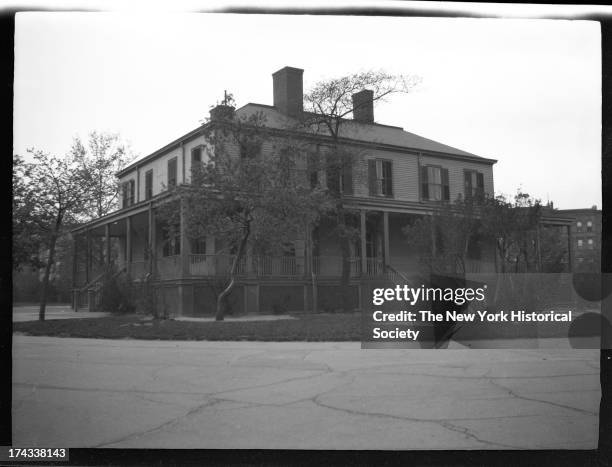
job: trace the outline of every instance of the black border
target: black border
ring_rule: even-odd
[[[600,437],[598,450],[572,451],[561,450],[531,451],[346,451],[248,450],[155,450],[133,449],[71,449],[69,465],[310,465],[314,464],[337,465],[487,465],[491,466],[512,465],[552,466],[587,465],[612,465],[612,350],[601,350],[601,373],[602,399],[600,407]],[[599,21],[602,29],[602,265],[603,273],[612,273],[612,221],[608,214],[612,204],[611,180],[612,176],[612,11],[608,13],[578,15],[573,18]],[[0,356],[4,378],[0,398],[0,445],[10,445],[11,432],[12,328],[11,253],[11,227],[0,229],[1,260],[0,277],[2,308],[0,330]],[[15,10],[0,10],[1,60],[3,74],[0,95],[3,112],[2,130],[6,164],[4,173],[8,178],[13,161],[8,156],[13,153],[12,135],[13,105],[14,25]],[[292,7],[277,8],[237,7],[219,9],[218,12],[252,14],[302,14],[390,16],[471,17],[493,17],[489,15],[465,13],[460,5],[453,11],[428,10],[420,4],[421,9],[370,7],[328,8],[324,9]],[[62,8],[24,8],[19,11],[58,11]],[[9,196],[1,198],[6,207],[3,212],[10,212]],[[88,8],[74,8],[70,11],[96,11]],[[11,225],[8,217],[5,226]],[[606,3],[588,2],[593,5]],[[557,16],[545,16],[553,20]],[[6,187],[12,186],[7,180]]]

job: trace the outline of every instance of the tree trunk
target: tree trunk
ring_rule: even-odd
[[[47,298],[50,274],[54,259],[56,243],[59,228],[56,224],[56,229],[52,232],[48,247],[49,251],[42,284],[41,290],[39,312],[39,321],[45,321],[45,315]]]
[[[240,243],[238,251],[234,259],[230,272],[230,279],[228,284],[225,288],[219,295],[217,298],[215,321],[223,321],[225,312],[225,303],[224,301],[234,287],[237,268],[239,263],[243,256],[250,233],[250,226],[248,223]]]

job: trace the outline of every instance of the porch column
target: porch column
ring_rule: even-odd
[[[384,246],[383,245],[384,252],[384,263],[385,267],[389,266],[390,262],[389,245],[390,245],[389,238],[389,212],[383,210],[383,234]]]
[[[110,224],[106,224],[105,227],[105,232],[106,254],[106,265],[110,267],[111,261],[111,250],[110,229]]]
[[[540,273],[542,272],[542,257],[541,253],[540,232],[540,224],[538,223],[536,227],[536,240],[535,238],[536,243],[537,265],[537,272]]]
[[[129,276],[131,270],[132,253],[131,232],[132,228],[131,215],[126,218],[126,270]]]
[[[88,284],[90,279],[90,260],[91,254],[90,256],[91,238],[90,231],[88,228],[86,231],[86,243],[85,274],[85,283]]]
[[[366,244],[366,210],[360,210],[360,228],[361,262],[361,267],[362,271],[361,272],[362,276],[365,276],[367,272]]]
[[[73,240],[72,249],[73,256],[72,261],[72,308],[75,312],[78,311],[78,294],[76,290],[77,284],[77,257],[78,253],[77,242],[77,234],[75,233],[72,239]]]
[[[190,243],[186,232],[187,228],[186,223],[186,205],[185,200],[182,199],[180,202],[180,249],[181,271],[181,277],[183,278],[188,277],[190,273],[189,269],[190,251]]]
[[[148,246],[149,271],[152,275],[155,270],[155,233],[156,227],[153,209],[151,204],[149,204],[148,217],[148,239],[147,237]]]
[[[573,245],[571,233],[571,225],[567,225],[568,245],[568,272],[572,272],[573,270],[573,259],[572,257]]]

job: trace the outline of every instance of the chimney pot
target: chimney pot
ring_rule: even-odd
[[[295,68],[286,66],[273,74],[273,99],[274,107],[284,114],[291,117],[297,118],[301,117],[303,110],[303,69]]]
[[[373,100],[373,91],[366,89],[352,95],[353,107],[353,119],[361,123],[374,123]]]

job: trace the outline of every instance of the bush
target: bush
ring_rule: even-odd
[[[135,310],[135,305],[129,279],[125,274],[110,270],[103,276],[100,288],[98,294],[97,309],[100,311],[109,312],[115,314],[122,314],[133,313]]]

